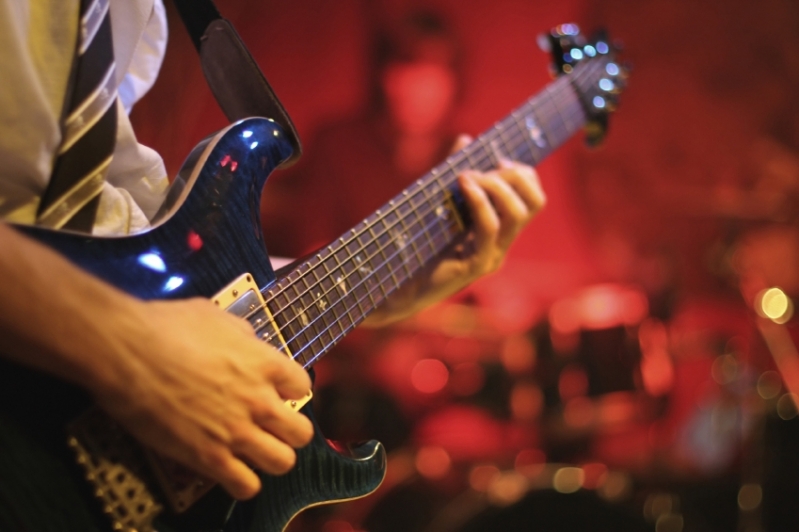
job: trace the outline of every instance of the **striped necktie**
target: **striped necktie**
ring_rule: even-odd
[[[79,33],[76,56],[73,65],[62,124],[62,142],[58,151],[50,182],[39,206],[37,224],[57,229],[62,228],[86,232],[91,232],[101,192],[114,150],[117,125],[117,89],[109,7],[109,0],[81,0]]]

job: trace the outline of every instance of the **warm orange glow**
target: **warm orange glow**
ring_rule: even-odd
[[[746,511],[751,511],[757,508],[762,501],[762,487],[758,484],[745,484],[739,489],[738,498],[738,504],[740,509]]]
[[[595,409],[592,401],[585,397],[577,397],[568,401],[564,408],[564,421],[570,426],[574,428],[585,428],[591,425],[595,419]]]
[[[648,319],[643,322],[639,328],[639,340],[642,356],[640,369],[644,388],[650,395],[657,397],[664,395],[672,389],[674,382],[674,365],[668,349],[668,337],[665,325],[660,321],[653,319]]]
[[[585,396],[588,390],[588,378],[583,368],[576,364],[572,364],[561,371],[558,382],[558,390],[561,398],[564,402],[578,396]]]
[[[573,333],[579,330],[581,322],[580,309],[576,301],[572,299],[562,299],[553,304],[550,310],[549,317],[550,323],[553,330],[562,335]]]
[[[483,492],[487,491],[492,482],[499,476],[500,472],[496,466],[490,465],[479,465],[472,469],[469,475],[469,483],[472,489],[479,492]]]
[[[783,324],[789,321],[793,315],[794,309],[792,301],[788,297],[780,288],[774,287],[761,292],[756,296],[755,303],[755,309],[761,317],[766,317],[779,324]]]
[[[656,492],[656,493],[649,494],[644,502],[644,516],[651,520],[655,520],[664,515],[670,515],[675,508],[675,497],[668,493]]]
[[[633,325],[641,321],[648,314],[648,305],[645,295],[637,290],[617,285],[599,285],[585,290],[581,298],[581,310],[583,327],[589,329],[603,329],[623,325]]]
[[[485,373],[482,366],[474,362],[465,362],[456,365],[452,370],[449,380],[449,389],[455,394],[463,397],[473,395],[482,389],[485,381]]]
[[[419,62],[417,63],[395,63],[386,67],[382,80],[390,113],[395,124],[402,132],[413,134],[428,134],[439,126],[453,104],[456,90],[455,74],[443,64]]]
[[[446,385],[449,379],[449,372],[444,363],[437,359],[423,359],[416,363],[411,373],[411,381],[414,387],[420,392],[430,394],[435,393],[443,389]]]
[[[567,334],[582,329],[598,330],[620,326],[631,326],[640,323],[648,314],[648,303],[645,295],[639,289],[621,285],[609,284],[591,286],[573,297],[560,300],[552,305],[549,316],[553,330],[561,334]]]
[[[714,361],[711,370],[711,375],[716,382],[721,385],[726,385],[731,383],[738,377],[738,363],[736,359],[733,355],[719,355]]]
[[[799,397],[792,393],[786,393],[780,397],[777,403],[777,413],[780,418],[787,421],[796,418],[798,413]]]
[[[573,493],[581,489],[584,479],[584,473],[581,468],[573,467],[564,467],[557,470],[553,477],[553,488],[560,493],[568,494],[569,493]]]
[[[608,476],[608,469],[606,465],[601,463],[589,463],[582,466],[583,474],[583,481],[582,486],[586,489],[596,489],[603,485]]]
[[[446,450],[441,447],[432,447],[423,447],[417,452],[415,464],[418,472],[424,477],[432,479],[439,479],[444,477],[449,471],[451,467],[451,459]]]
[[[501,506],[506,506],[514,503],[523,497],[528,488],[528,483],[525,477],[514,471],[507,471],[496,477],[490,485],[488,492],[489,499],[493,504]]]
[[[536,360],[536,350],[535,346],[529,337],[525,335],[510,335],[503,342],[500,355],[503,364],[508,372],[517,374],[528,373],[534,368]]]
[[[614,502],[618,502],[623,500],[629,496],[632,490],[632,482],[627,473],[610,471],[607,476],[604,483],[599,487],[598,492],[600,496],[609,501]]]
[[[513,388],[510,395],[510,407],[514,418],[523,421],[534,421],[540,414],[543,407],[543,394],[538,386],[530,383],[518,383]]]
[[[778,372],[774,371],[766,371],[758,378],[757,385],[757,389],[758,393],[762,398],[767,400],[775,398],[780,392],[782,388],[782,380]]]
[[[538,476],[544,469],[546,460],[546,456],[544,452],[538,449],[524,449],[517,454],[515,459],[514,466],[517,471],[527,477],[530,478]]]

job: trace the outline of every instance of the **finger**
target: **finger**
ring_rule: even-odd
[[[522,164],[510,161],[501,161],[499,166],[501,175],[514,189],[519,195],[525,203],[530,211],[534,214],[541,210],[546,205],[546,195],[543,190],[537,173],[532,167]]]
[[[205,475],[220,483],[225,490],[233,497],[238,500],[245,500],[254,497],[261,488],[261,482],[257,475],[241,460],[237,458],[226,448],[219,446],[200,456],[199,464],[192,464],[191,467],[196,467]]]
[[[461,188],[473,222],[474,242],[476,253],[473,259],[484,268],[488,265],[499,232],[500,220],[485,190],[475,181],[476,173],[472,172],[465,172],[458,177]]]
[[[293,448],[278,439],[274,435],[253,426],[234,446],[234,452],[250,461],[256,468],[270,474],[277,475],[286,473],[292,469],[296,462],[296,454]]]
[[[530,211],[525,203],[512,187],[496,172],[489,173],[475,176],[477,183],[484,188],[494,208],[499,215],[500,225],[497,237],[497,245],[503,250],[509,247],[515,237],[531,216]]]
[[[264,361],[264,376],[275,388],[282,399],[299,399],[305,396],[311,388],[311,383],[310,378],[307,372],[300,364],[267,344],[266,348],[268,354]]]
[[[313,436],[314,432],[313,425],[307,417],[289,406],[275,393],[273,397],[266,399],[253,410],[253,421],[260,427],[292,447],[299,448],[308,444]]]
[[[459,151],[465,148],[465,147],[473,142],[473,138],[471,136],[464,134],[460,134],[457,138],[450,152],[450,153],[454,153]]]

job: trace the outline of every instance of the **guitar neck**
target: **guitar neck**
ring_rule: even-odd
[[[486,171],[496,168],[501,160],[516,160],[534,166],[566,141],[586,123],[584,104],[580,99],[581,85],[591,82],[604,66],[600,60],[579,65],[571,75],[559,78],[481,135],[471,144],[447,159],[353,228],[270,287],[263,295],[278,330],[262,336],[279,348],[289,350],[294,358],[306,368],[310,367],[382,303],[389,296],[440,255],[468,229],[469,219],[456,183],[457,175],[468,168]]]

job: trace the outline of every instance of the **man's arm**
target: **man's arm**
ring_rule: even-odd
[[[310,387],[309,376],[300,366],[255,337],[248,322],[224,313],[204,299],[142,302],[90,276],[54,252],[0,223],[0,353],[16,361],[59,376],[89,390],[99,404],[144,444],[220,482],[236,498],[249,498],[259,491],[259,480],[244,461],[272,474],[287,472],[297,459],[292,448],[307,444],[314,429],[306,417],[285,406],[284,399],[302,398]]]

